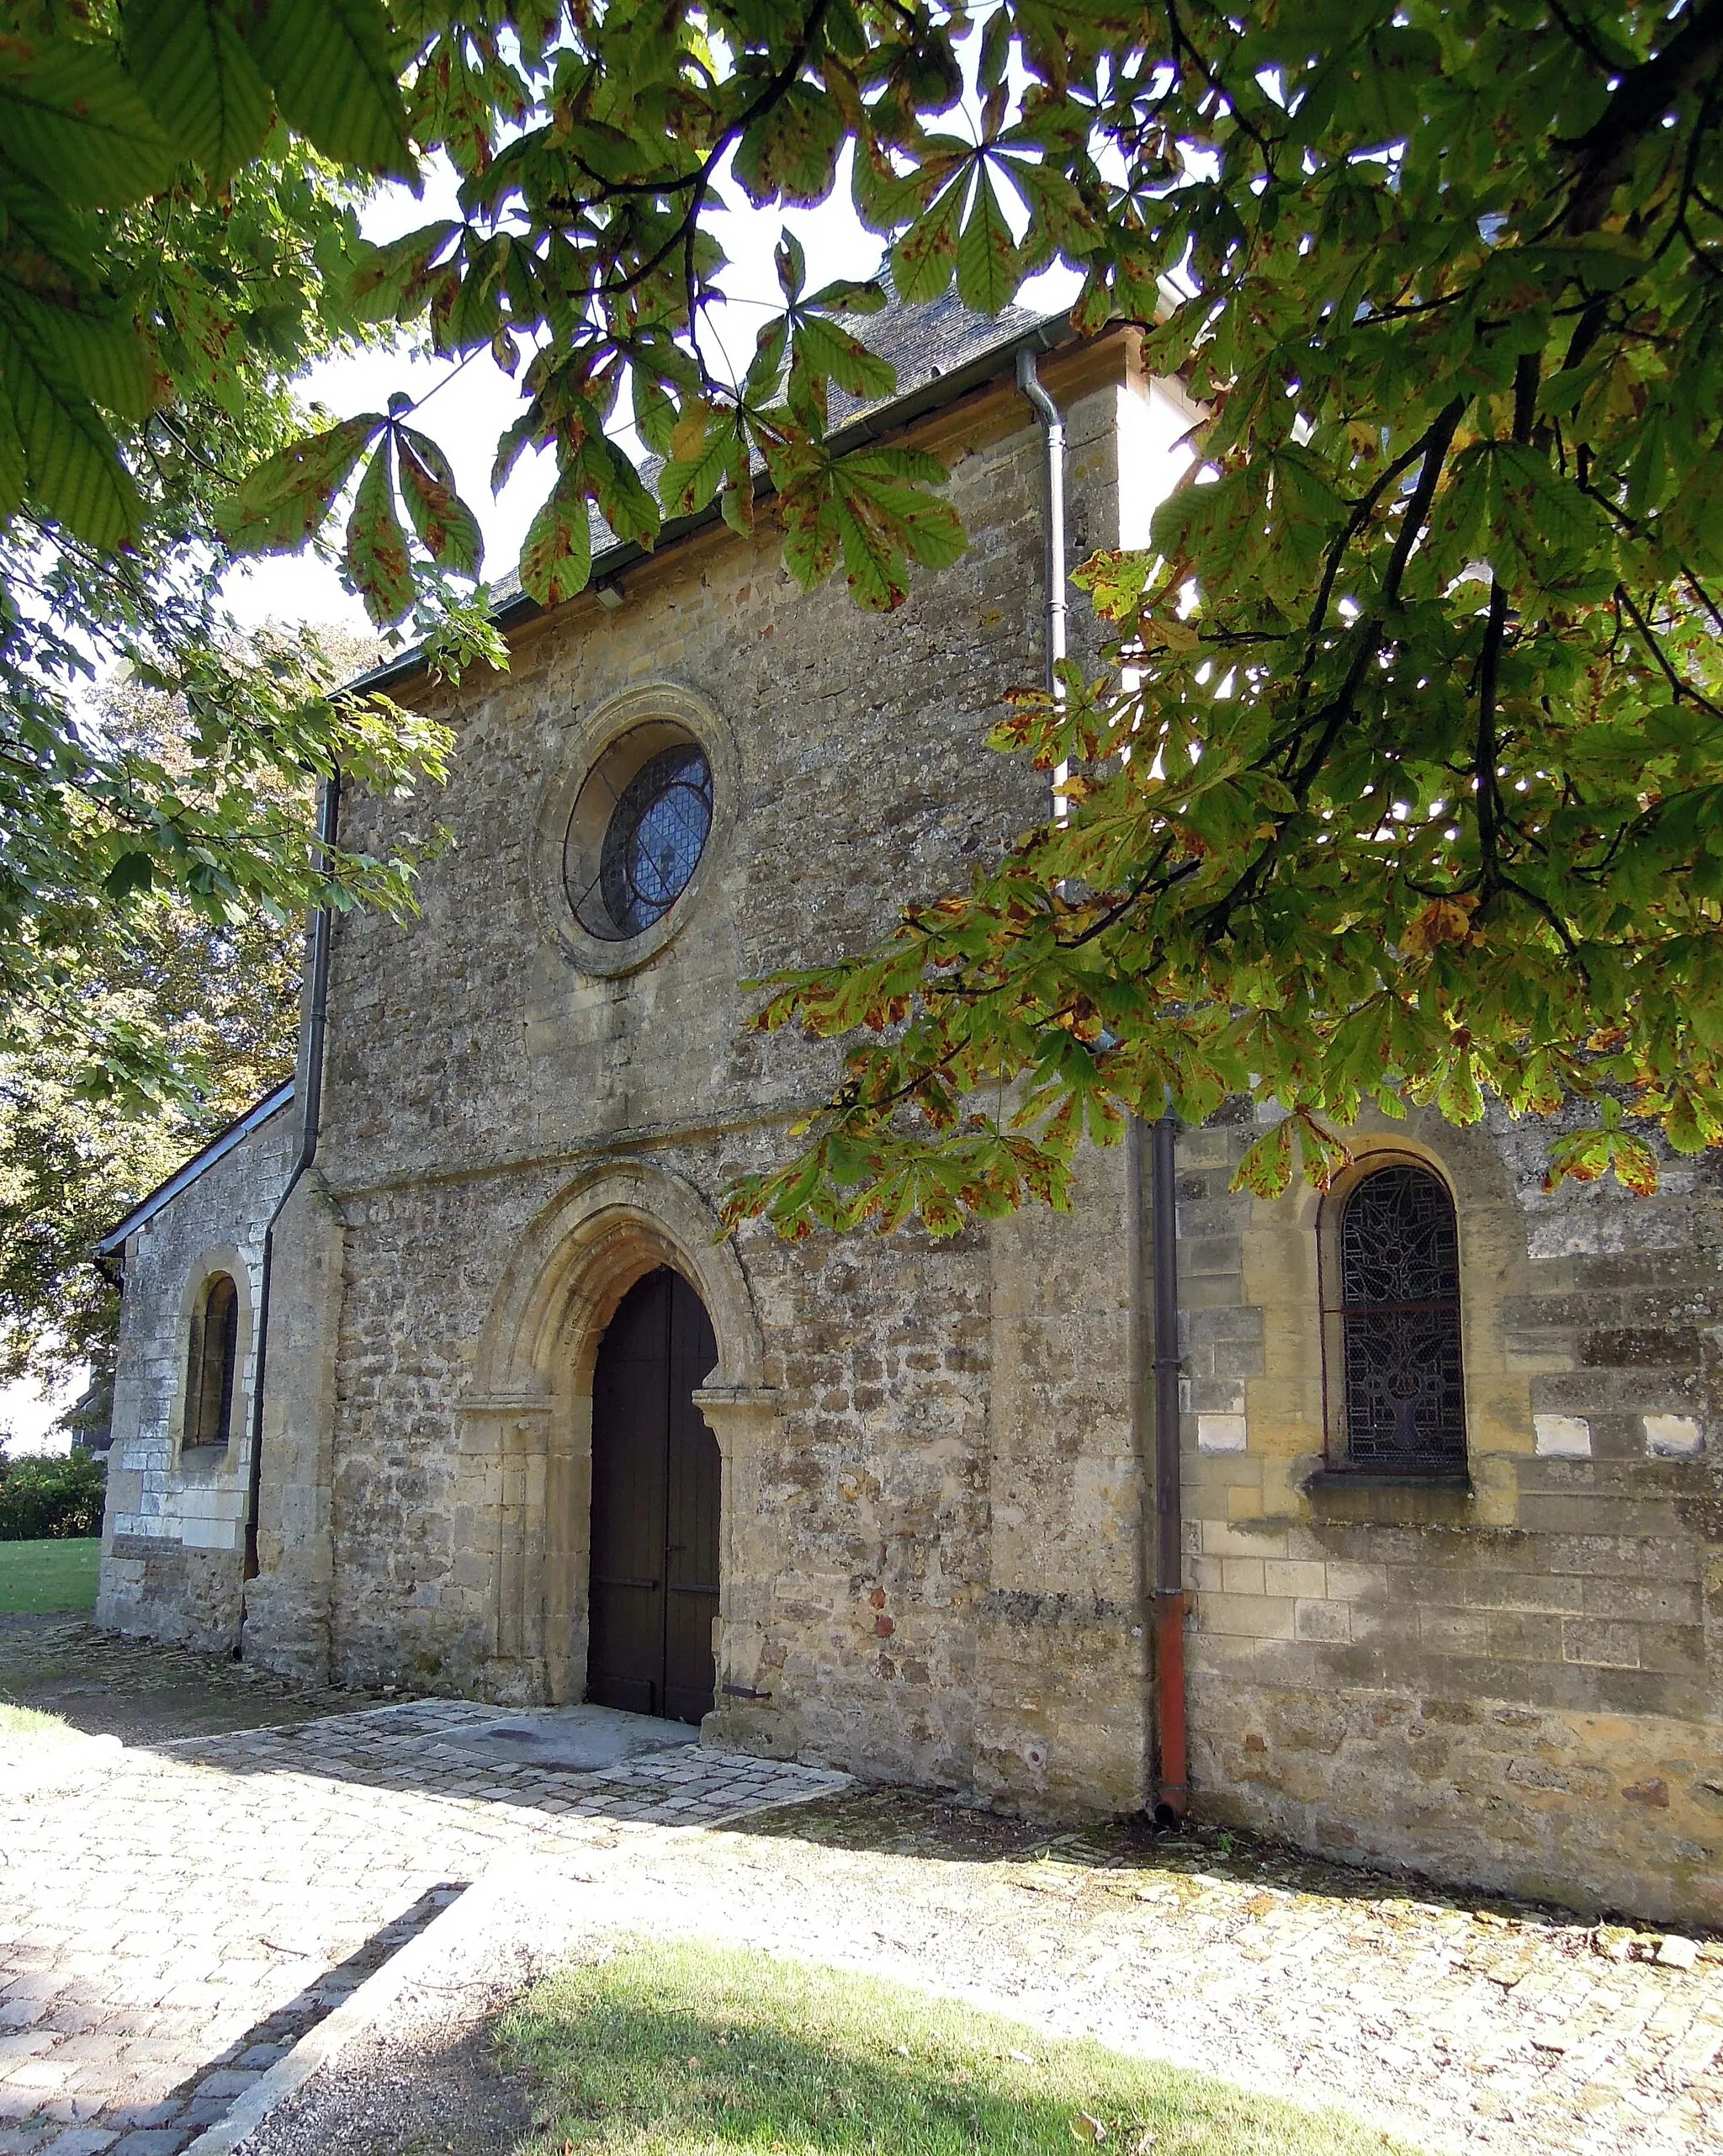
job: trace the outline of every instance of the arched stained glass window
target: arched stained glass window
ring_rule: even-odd
[[[1463,1472],[1466,1459],[1457,1229],[1451,1197],[1439,1177],[1423,1166],[1401,1161],[1370,1171],[1343,1197],[1338,1235],[1345,1464],[1355,1469],[1429,1474]]]
[[[183,1449],[226,1446],[229,1439],[237,1360],[239,1306],[236,1284],[229,1275],[215,1274],[205,1287],[193,1319],[189,1343],[186,1411]]]

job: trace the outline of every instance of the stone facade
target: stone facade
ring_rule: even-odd
[[[718,1198],[736,1172],[782,1158],[789,1125],[830,1083],[830,1049],[750,1031],[748,979],[858,946],[1043,812],[1045,781],[980,745],[1000,694],[1041,667],[1042,445],[1003,348],[991,379],[916,418],[913,438],[947,459],[970,550],[888,619],[863,615],[839,587],[803,594],[780,565],[775,532],[696,531],[591,594],[516,632],[510,672],[420,695],[459,730],[458,775],[438,809],[454,831],[414,921],[344,917],[335,935],[322,1137],[276,1233],[257,1579],[246,1588],[245,1651],[304,1675],[519,1701],[579,1698],[584,1687],[593,1362],[620,1296],[655,1264],[682,1271],[712,1315],[720,1359],[697,1397],[723,1453],[716,1744],[927,1784],[1036,1813],[1127,1813],[1148,1798],[1154,1742],[1145,1526],[1153,1521],[1144,1145],[1089,1156],[1072,1215],[1029,1213],[936,1245],[915,1233],[782,1244],[757,1226],[718,1236]],[[1461,1228],[1470,1490],[1326,1484],[1316,1195],[1265,1206],[1225,1190],[1249,1123],[1227,1114],[1180,1140],[1190,1712],[1195,1803],[1323,1848],[1591,1904],[1723,1922],[1723,1506],[1716,1479],[1719,1189],[1712,1164],[1679,1164],[1651,1204],[1600,1187],[1543,1198],[1539,1131],[1395,1126],[1454,1190]],[[643,964],[585,948],[561,887],[561,837],[584,772],[622,730],[661,714],[701,741],[714,772],[715,826],[697,878]],[[1073,550],[1142,541],[1190,417],[1173,386],[1142,380],[1124,337],[1042,361],[1071,425]],[[128,1246],[127,1445],[172,1484],[162,1315],[213,1224],[241,1195],[210,1171]],[[163,1631],[190,1622],[189,1574],[120,1577],[133,1543],[114,1541],[103,1617]],[[408,810],[362,799],[344,810],[347,842],[382,847]]]
[[[289,1096],[125,1238],[124,1296],[97,1615],[99,1623],[221,1652],[239,1642],[244,1520],[251,1457],[256,1327],[265,1229],[287,1182],[300,1137]],[[209,1281],[225,1274],[238,1287],[238,1348],[225,1445],[187,1447],[189,1350],[197,1305]]]
[[[1723,1430],[1723,1213],[1716,1159],[1665,1162],[1662,1191],[1644,1200],[1600,1184],[1541,1190],[1551,1129],[1495,1116],[1470,1132],[1416,1114],[1351,1134],[1359,1163],[1384,1150],[1429,1160],[1453,1190],[1461,1236],[1470,1490],[1354,1488],[1311,1479],[1323,1460],[1323,1378],[1317,1261],[1323,1200],[1305,1188],[1272,1205],[1227,1191],[1252,1130],[1241,1117],[1183,1138],[1180,1221],[1186,1385],[1195,1443],[1186,1450],[1185,1533],[1195,1614],[1188,1654],[1195,1777],[1213,1811],[1337,1853],[1413,1860],[1457,1877],[1567,1900],[1598,1898],[1660,1916],[1723,1921],[1723,1493],[1704,1434]]]

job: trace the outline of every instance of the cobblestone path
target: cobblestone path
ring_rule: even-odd
[[[301,1705],[172,1650],[130,1647],[85,1678],[83,1728],[113,1728],[101,1682],[130,1686],[124,1712],[150,1746],[49,1732],[0,1739],[0,2156],[170,2156],[411,1933],[499,1861],[527,1859],[519,1942],[537,1967],[618,1930],[714,1937],[859,1967],[1005,2009],[1053,2033],[1084,2033],[1312,2104],[1337,2103],[1433,2149],[1584,2156],[1723,2156],[1723,1941],[1682,1940],[1338,1868],[1208,1829],[1139,1847],[1114,1829],[1053,1834],[901,1791],[856,1792],[837,1776],[676,1748],[597,1775],[504,1760],[478,1735],[499,1709],[417,1701],[294,1723]],[[29,1696],[16,1670],[0,1637],[0,1692]],[[280,1727],[219,1727],[270,1712]],[[201,1665],[216,1707],[195,1700]]]
[[[368,1695],[331,1690],[304,1690],[255,1665],[101,1631],[84,1617],[46,1616],[0,1618],[0,1697],[52,1713],[87,1734],[113,1734],[126,1743],[151,1743],[201,1733],[301,1721],[374,1703]]]
[[[195,1736],[135,1750],[109,1736],[12,1739],[0,1763],[0,2155],[171,2156],[421,1924],[498,1859],[532,1854],[549,1864],[834,1789],[845,1777],[677,1747],[596,1775],[474,1759],[473,1734],[500,1713],[461,1702],[432,1702],[374,1709],[286,1729]]]

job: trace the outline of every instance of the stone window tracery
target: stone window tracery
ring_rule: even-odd
[[[1451,1197],[1439,1176],[1423,1164],[1401,1160],[1367,1171],[1341,1198],[1333,1249],[1337,1279],[1340,1396],[1333,1421],[1347,1468],[1376,1473],[1459,1475],[1466,1470],[1466,1453],[1457,1224]]]

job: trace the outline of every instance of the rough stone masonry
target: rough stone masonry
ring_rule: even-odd
[[[297,1095],[121,1228],[126,1313],[99,1616],[108,1626],[233,1647],[280,1670],[314,1680],[522,1702],[581,1698],[587,1681],[593,1368],[619,1298],[654,1267],[680,1271],[711,1315],[719,1362],[694,1396],[723,1460],[713,1744],[930,1786],[1027,1813],[1119,1814],[1145,1803],[1154,1745],[1145,1537],[1153,1508],[1142,1154],[1136,1144],[1088,1157],[1069,1216],[1031,1211],[936,1245],[915,1232],[782,1244],[758,1225],[719,1238],[718,1197],[736,1171],[778,1159],[836,1069],[830,1049],[748,1032],[750,978],[857,948],[1045,812],[1044,779],[982,746],[1000,695],[1040,671],[1044,480],[1041,438],[1011,376],[1021,323],[978,330],[936,315],[904,348],[900,402],[872,417],[946,459],[969,551],[885,619],[790,579],[774,528],[692,530],[568,605],[513,628],[509,672],[396,687],[457,729],[457,775],[436,805],[347,801],[343,839],[378,849],[434,809],[453,829],[413,921],[342,916],[335,932],[321,1136],[273,1229],[256,1577],[242,1582],[262,1240],[299,1149]],[[1457,1472],[1427,1478],[1349,1473],[1337,1398],[1336,1200],[1300,1188],[1273,1205],[1227,1190],[1251,1126],[1248,1107],[1181,1136],[1179,1205],[1193,1802],[1323,1851],[1666,1920],[1723,1923],[1723,1499],[1719,1479],[1719,1162],[1672,1161],[1655,1200],[1596,1186],[1541,1193],[1551,1126],[1408,1120],[1353,1134],[1359,1176],[1392,1159],[1435,1177],[1454,1221],[1466,1441]],[[618,742],[642,730],[697,745],[712,773],[712,830],[691,882],[651,934],[617,953],[581,927],[563,874],[585,787]],[[1042,360],[1070,425],[1072,552],[1142,542],[1194,415],[1121,333]],[[189,1333],[205,1282],[225,1271],[241,1287],[227,1446],[185,1449]]]

